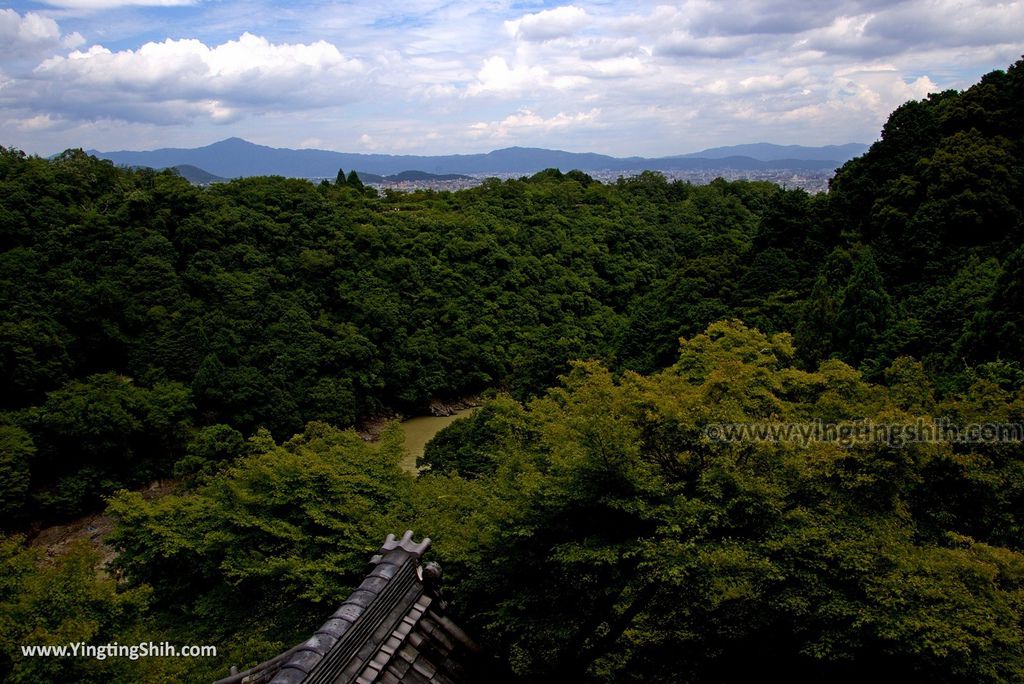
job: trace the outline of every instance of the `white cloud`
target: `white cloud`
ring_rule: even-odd
[[[749,49],[756,46],[757,41],[748,36],[710,37],[698,37],[684,31],[675,31],[659,41],[656,48],[657,54],[678,57],[698,57],[727,58],[740,56]]]
[[[486,136],[490,138],[498,139],[505,138],[512,134],[519,134],[530,131],[547,133],[556,129],[560,129],[582,125],[593,125],[599,118],[601,111],[598,107],[586,112],[578,112],[574,114],[568,114],[561,112],[549,118],[545,118],[528,109],[524,108],[499,121],[474,123],[470,128],[470,135],[474,137]]]
[[[814,77],[807,68],[798,68],[785,73],[765,73],[748,76],[731,81],[723,78],[719,78],[697,88],[697,92],[707,93],[713,95],[736,96],[750,94],[776,93],[780,91],[794,90],[803,91],[806,87],[814,82]]]
[[[376,140],[369,134],[364,133],[359,136],[358,142],[363,149],[374,151],[378,149],[379,147]]]
[[[542,67],[536,66],[531,67],[525,66],[510,67],[504,58],[499,56],[487,58],[477,75],[477,82],[469,86],[468,93],[474,95],[486,92],[517,92],[530,86],[541,82],[547,78],[547,72]]]
[[[52,117],[48,114],[40,114],[16,122],[15,125],[20,131],[28,132],[45,131],[59,126],[60,122]]]
[[[635,37],[627,37],[629,38],[612,39],[598,38],[587,41],[580,50],[580,57],[587,60],[600,60],[632,56],[646,52]]]
[[[522,40],[542,42],[569,36],[588,25],[591,19],[585,10],[574,5],[568,5],[552,9],[525,15],[518,19],[505,22],[506,31],[511,35]]]
[[[887,65],[844,68],[817,82],[811,92],[819,92],[815,100],[808,102],[804,90],[795,91],[786,96],[768,100],[760,99],[728,98],[720,102],[721,110],[729,116],[753,125],[777,125],[802,126],[812,130],[824,127],[833,127],[839,130],[862,127],[865,122],[882,122],[892,110],[908,100],[922,98],[939,89],[926,75],[908,82],[903,79],[897,70]]]
[[[633,13],[612,18],[607,21],[607,28],[613,35],[648,36],[674,30],[684,22],[685,16],[680,8],[667,5],[658,5],[647,13]]]
[[[61,47],[68,49],[74,49],[80,47],[86,43],[86,39],[78,32],[76,31],[64,36],[61,40]]]
[[[875,36],[868,35],[865,30],[869,23],[874,19],[874,15],[869,14],[857,16],[838,16],[828,25],[805,33],[796,41],[796,46],[801,49],[817,50],[827,54],[846,53],[879,54],[890,50],[885,41]]]
[[[458,90],[455,86],[448,84],[432,84],[432,85],[418,88],[415,90],[425,98],[430,99],[435,99],[448,98],[458,94]]]
[[[59,26],[55,20],[30,11],[23,16],[12,9],[0,9],[0,57],[30,57],[52,49],[59,45],[61,34]]]
[[[145,44],[138,49],[113,52],[99,45],[45,60],[33,71],[32,78],[20,81],[0,101],[12,99],[73,117],[122,119],[168,124],[200,118],[218,122],[232,121],[249,112],[285,111],[338,104],[349,100],[357,86],[355,78],[365,69],[361,61],[345,57],[334,45],[323,41],[306,44],[272,44],[265,38],[246,33],[239,38],[211,47],[195,39],[173,40]]]
[[[918,49],[927,46],[976,46],[998,44],[1021,45],[1021,28],[1024,24],[1024,2],[959,2],[948,0],[920,0],[880,11],[872,15],[864,29],[865,35],[901,49],[913,48]]]
[[[468,95],[478,95],[486,93],[493,93],[511,95],[519,94],[525,91],[549,88],[563,90],[584,84],[587,80],[583,75],[562,75],[554,76],[546,69],[537,65],[518,65],[512,68],[502,56],[488,57],[477,74],[477,81],[469,85],[466,91]]]
[[[44,4],[54,7],[65,9],[84,10],[104,10],[125,7],[160,7],[187,6],[196,4],[197,0],[39,0]]]
[[[694,36],[761,36],[769,40],[773,36],[784,36],[797,34],[829,25],[837,17],[861,15],[873,10],[900,5],[904,0],[833,0],[828,3],[794,2],[790,0],[736,0],[726,3],[707,0],[686,0],[680,10],[680,19]]]
[[[595,77],[613,79],[642,76],[648,72],[649,68],[645,61],[637,57],[619,57],[592,61],[588,66],[587,74]]]

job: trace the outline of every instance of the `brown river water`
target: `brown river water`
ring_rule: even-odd
[[[427,416],[415,417],[404,421],[400,424],[406,436],[404,442],[406,455],[401,464],[404,469],[413,473],[417,472],[416,461],[424,452],[426,444],[442,429],[460,418],[470,416],[476,408],[468,408],[456,412],[450,416]]]

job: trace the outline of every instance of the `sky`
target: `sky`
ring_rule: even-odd
[[[271,146],[401,154],[473,153],[517,145],[655,157],[748,142],[817,145],[875,141],[888,114],[903,102],[948,88],[963,89],[994,68],[1006,68],[1024,54],[1024,2],[917,0],[687,0],[683,2],[515,2],[503,0],[376,0],[372,2],[273,2],[269,0],[46,0],[5,4],[0,0],[0,144],[47,156],[73,146],[104,151],[202,146],[232,136]]]

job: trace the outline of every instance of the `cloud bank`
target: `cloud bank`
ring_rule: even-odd
[[[321,41],[310,44],[273,44],[264,38],[245,33],[240,38],[210,47],[195,39],[171,40],[144,44],[137,50],[111,51],[99,45],[47,59],[34,69],[28,86],[19,93],[19,101],[69,118],[86,116],[163,124],[183,123],[201,116],[218,123],[231,122],[246,113],[261,113],[309,109],[340,104],[350,99],[358,84],[353,78],[364,70],[361,61],[344,57],[334,45]]]
[[[759,141],[818,144],[873,140],[889,112],[904,101],[949,87],[965,87],[987,70],[1008,65],[1024,53],[1024,2],[917,0],[841,0],[828,4],[765,0],[606,3],[581,1],[527,12],[501,0],[381,0],[373,5],[295,4],[254,0],[201,3],[188,0],[47,0],[54,10],[0,9],[0,121],[10,133],[0,144],[59,148],[64,142],[103,147],[116,130],[121,147],[161,144],[202,144],[223,136],[223,129],[269,144],[298,146],[314,139],[334,149],[424,152],[480,151],[495,143],[548,146],[620,154],[671,154],[719,144]]]

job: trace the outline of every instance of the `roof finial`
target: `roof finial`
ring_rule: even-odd
[[[419,557],[428,550],[431,544],[430,537],[425,537],[418,543],[413,542],[413,530],[406,530],[401,540],[397,540],[394,534],[388,534],[386,539],[380,550],[380,554],[385,554],[389,551],[400,548]]]

